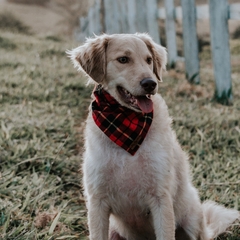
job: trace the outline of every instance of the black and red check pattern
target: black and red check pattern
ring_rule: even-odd
[[[139,148],[145,137],[151,125],[153,117],[153,112],[147,113],[136,112],[132,110],[122,106],[106,91],[98,85],[98,89],[94,93],[96,99],[92,103],[92,115],[94,120],[96,124],[111,140],[124,149],[132,155],[134,155]]]

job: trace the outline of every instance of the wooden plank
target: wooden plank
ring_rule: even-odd
[[[146,0],[136,0],[136,13],[137,11],[136,18],[136,27],[138,32],[147,32],[148,30],[147,22],[146,7]]]
[[[180,6],[178,6],[174,8],[174,19],[177,20],[181,20],[182,18],[182,7]],[[166,13],[165,8],[158,8],[158,18],[164,20],[166,19]]]
[[[94,34],[98,35],[102,33],[103,29],[103,27],[101,21],[101,0],[95,0],[95,2],[93,6],[93,20]]]
[[[128,0],[127,3],[127,19],[129,28],[128,31],[130,33],[135,33],[137,31],[136,28],[136,0]]]
[[[195,4],[195,0],[181,0],[183,19],[183,32],[185,64],[186,78],[187,78],[189,82],[197,84],[200,82],[199,73],[199,68],[198,47],[198,43],[196,27],[196,17]]]
[[[196,15],[197,19],[201,20],[202,19],[210,19],[209,14],[209,5],[205,4],[206,5],[202,5],[196,6]],[[234,4],[230,4],[229,7],[229,19],[231,19],[240,20],[240,3],[236,3]],[[179,7],[175,7],[175,19],[181,20],[182,18],[182,7],[178,6]],[[165,8],[159,8],[158,11],[158,18],[163,20],[166,19]]]
[[[182,7],[178,6],[175,8],[175,19],[182,19]]]
[[[88,12],[88,15],[87,16],[89,24],[88,25],[88,32],[90,34],[86,37],[93,36],[95,29],[94,14],[94,9],[95,8],[91,7]]]
[[[228,4],[227,0],[209,0],[210,21],[211,37],[211,43],[212,55],[214,67],[214,73],[216,85],[215,96],[216,100],[224,104],[229,104],[232,100],[232,93],[231,74],[230,55],[229,44],[228,21]]]
[[[234,4],[230,4],[229,7],[229,18],[231,19],[240,20],[240,4],[238,3]]]
[[[159,44],[160,42],[160,38],[158,22],[157,9],[157,1],[155,0],[145,0],[146,2],[146,15],[147,27],[147,31],[151,36],[155,42]]]
[[[79,20],[79,24],[80,28],[76,29],[74,33],[74,36],[77,41],[81,42],[85,41],[86,36],[88,36],[88,21],[87,17],[80,17]]]
[[[128,31],[128,22],[127,9],[128,11],[127,6],[127,2],[122,0],[115,0],[117,4],[118,18],[119,29],[119,33],[128,33],[129,29]]]
[[[209,6],[207,5],[199,5],[201,6],[197,6],[196,8],[197,14],[196,12],[197,16],[197,19],[209,19]]]
[[[158,18],[162,20],[165,20],[166,16],[165,8],[158,8]]]
[[[120,31],[119,21],[119,17],[118,4],[116,0],[115,1],[109,0],[102,0],[104,1],[103,4],[105,10],[104,11],[104,17],[105,29],[106,33],[111,34],[115,33],[119,33]]]
[[[86,17],[81,17],[80,20],[80,28],[81,32],[86,34],[87,36],[88,34],[88,18]]]
[[[174,67],[176,62],[177,56],[177,48],[176,39],[175,20],[175,14],[174,1],[172,0],[165,0],[165,9],[166,15],[165,24],[166,38],[167,42],[168,58],[168,64],[170,67]]]

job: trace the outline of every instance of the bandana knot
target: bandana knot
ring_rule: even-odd
[[[152,122],[153,116],[153,111],[149,113],[136,112],[126,107],[120,105],[111,95],[100,86],[94,93],[95,99],[92,103],[92,115],[95,122],[98,127],[114,142],[119,146],[128,152],[133,156],[139,148],[147,134]]]

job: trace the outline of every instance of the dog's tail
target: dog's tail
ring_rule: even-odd
[[[232,209],[228,209],[222,206],[218,205],[214,202],[210,201],[205,201],[202,206],[204,217],[205,217],[207,225],[208,234],[211,238],[211,239],[216,237],[220,234],[226,231],[227,228],[233,223],[237,220],[240,220],[240,213],[236,210]]]

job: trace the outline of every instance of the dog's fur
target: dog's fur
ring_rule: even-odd
[[[171,122],[165,102],[157,92],[157,86],[151,93],[151,98],[153,102],[154,116],[152,124],[146,137],[136,154],[132,156],[114,143],[100,130],[94,122],[90,111],[87,121],[85,133],[85,148],[83,168],[84,178],[83,178],[88,211],[88,223],[91,240],[119,240],[123,239],[132,240],[172,240],[176,239],[193,240],[210,240],[226,230],[229,225],[239,218],[239,211],[227,209],[212,202],[208,201],[201,204],[199,198],[197,190],[192,186],[189,170],[188,158],[186,154],[181,148],[171,127]],[[118,34],[110,35],[104,34],[87,40],[85,44],[68,52],[75,66],[88,75],[91,81],[101,85],[123,106],[139,111],[131,105],[127,104],[117,91],[119,85],[128,91],[134,96],[147,95],[140,83],[143,78],[150,78],[157,84],[161,79],[166,63],[166,53],[165,48],[153,42],[148,34]],[[118,58],[128,56],[129,61],[123,65]]]

